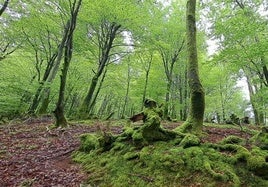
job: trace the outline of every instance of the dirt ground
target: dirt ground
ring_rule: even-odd
[[[71,160],[71,153],[79,148],[79,135],[84,133],[97,132],[99,129],[112,131],[114,134],[118,134],[122,132],[122,126],[113,126],[108,129],[103,123],[97,121],[92,125],[74,124],[65,129],[59,129],[49,130],[48,128],[54,121],[50,118],[44,118],[34,119],[30,118],[23,121],[14,121],[0,126],[0,186],[3,187],[25,186],[44,187],[56,186],[57,187],[77,187],[84,182],[89,174],[85,173],[80,166]],[[242,133],[238,130],[234,129],[224,129],[205,127],[204,131],[209,135],[202,139],[202,142],[217,142],[229,135],[236,135],[245,138],[249,138],[248,134]],[[164,128],[173,129],[182,123],[165,123]]]

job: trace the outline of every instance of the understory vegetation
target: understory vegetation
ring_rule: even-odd
[[[174,139],[167,141],[150,141],[145,144],[135,140],[135,135],[142,126],[138,125],[135,127],[128,127],[124,128],[123,133],[118,135],[113,135],[109,133],[102,134],[98,133],[88,134],[84,134],[80,136],[81,144],[79,150],[73,154],[73,159],[77,162],[82,163],[84,169],[88,172],[89,176],[87,183],[93,186],[192,186],[268,186],[268,170],[267,127],[260,131],[246,127],[243,132],[238,132],[237,136],[226,132],[226,137],[218,141],[214,139],[209,140],[207,137],[212,136],[205,132],[201,138],[191,134],[185,134],[173,131],[177,135]],[[215,128],[214,134],[221,128],[227,128],[219,125],[208,124],[209,128]],[[234,126],[230,125],[229,128],[234,129]],[[246,134],[245,138],[240,134]]]

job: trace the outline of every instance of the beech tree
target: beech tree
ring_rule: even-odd
[[[65,102],[64,104],[65,94],[65,90],[67,78],[67,75],[70,64],[72,58],[73,50],[73,41],[74,33],[76,26],[77,18],[82,1],[83,0],[73,1],[69,0],[70,14],[70,18],[67,22],[65,28],[64,35],[66,35],[67,36],[62,38],[65,39],[63,49],[60,50],[64,50],[64,61],[62,71],[62,73],[60,77],[60,86],[58,100],[54,113],[56,118],[56,126],[59,127],[59,126],[63,127],[67,126],[67,122],[65,117],[64,114],[64,108]],[[59,60],[60,61],[62,53],[61,52],[58,56]]]
[[[217,55],[214,55],[214,61],[220,62],[227,65],[237,74],[242,70],[247,80],[250,96],[250,101],[252,105],[256,124],[263,124],[264,122],[265,109],[266,107],[263,103],[264,95],[262,94],[267,87],[268,83],[267,58],[267,41],[265,36],[267,32],[267,17],[262,13],[262,9],[266,6],[265,2],[254,0],[252,1],[230,1],[222,3],[222,1],[212,1],[208,3],[210,9],[214,14],[209,16],[214,25],[211,31],[211,35],[218,40],[219,48],[220,49]],[[222,8],[219,10],[219,5]]]
[[[97,61],[97,65],[96,69],[91,69],[94,73],[89,85],[89,88],[80,108],[80,112],[81,118],[88,117],[94,106],[99,93],[96,89],[97,85],[100,84],[99,77],[105,77],[104,73],[105,68],[110,64],[114,62],[119,61],[128,53],[127,48],[128,44],[124,40],[125,35],[129,30],[130,23],[133,21],[133,17],[136,13],[136,5],[134,1],[127,2],[125,1],[109,1],[105,0],[99,1],[91,1],[87,6],[90,14],[86,14],[85,22],[88,26],[88,34],[89,40],[92,44],[91,50],[91,54],[95,57],[94,61]],[[87,19],[90,17],[92,19]]]
[[[196,37],[196,21],[195,17],[196,7],[196,0],[187,0],[186,21],[187,44],[188,60],[188,81],[190,89],[190,109],[189,114],[186,121],[180,128],[180,130],[197,134],[200,134],[202,130],[205,106],[205,95],[204,90],[200,81],[199,75],[198,62],[197,50]]]

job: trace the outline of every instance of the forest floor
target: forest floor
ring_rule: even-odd
[[[49,126],[53,124],[53,119],[45,117],[36,119],[31,118],[23,121],[14,121],[7,124],[0,125],[0,187],[19,186],[32,186],[36,187],[41,186],[53,186],[64,187],[73,186],[71,187],[80,186],[87,178],[87,173],[83,171],[80,165],[73,162],[71,156],[72,152],[78,149],[80,144],[79,139],[80,134],[100,131],[110,131],[115,134],[118,134],[122,132],[123,125],[119,123],[112,125],[108,128],[105,122],[95,121],[90,125],[81,124],[77,123],[72,125],[65,129],[57,129],[49,130]],[[239,130],[239,128],[228,128],[204,127],[204,130],[208,135],[202,139],[202,142],[210,142],[215,143],[230,135],[234,135],[248,139],[250,135]],[[163,126],[168,129],[173,129],[182,123],[163,123]]]

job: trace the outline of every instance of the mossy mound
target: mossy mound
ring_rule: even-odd
[[[255,147],[251,150],[246,149],[241,141],[237,137],[229,138],[218,144],[201,144],[199,138],[191,134],[180,134],[172,132],[176,136],[168,140],[157,140],[145,139],[147,140],[135,139],[138,132],[142,132],[141,127],[127,128],[121,135],[115,136],[105,134],[99,135],[86,134],[81,136],[81,145],[80,150],[73,154],[74,160],[83,164],[85,169],[89,174],[88,184],[92,186],[268,186],[267,175],[267,169],[268,151]],[[233,141],[234,139],[240,141]]]

